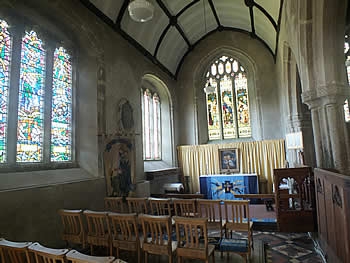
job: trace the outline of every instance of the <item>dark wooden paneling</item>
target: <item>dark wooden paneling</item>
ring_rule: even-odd
[[[311,167],[302,167],[300,168],[296,168],[274,169],[274,185],[276,193],[276,210],[278,230],[282,232],[311,232],[316,231],[316,227],[317,223],[316,218],[316,207],[315,196],[314,179]],[[283,179],[289,179],[294,178],[294,185],[289,189],[279,188],[280,184],[283,183]]]
[[[319,227],[318,233],[319,235],[319,243],[328,262],[350,262],[350,209],[349,211],[350,206],[349,202],[350,198],[350,176],[343,175],[320,169],[315,169],[316,193],[316,199],[318,212],[317,216]]]

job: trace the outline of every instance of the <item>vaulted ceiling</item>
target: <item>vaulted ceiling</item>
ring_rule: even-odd
[[[246,33],[262,42],[275,58],[277,48],[281,11],[284,0],[147,0],[154,5],[154,18],[146,23],[139,23],[132,20],[128,13],[128,5],[130,0],[80,0],[83,4],[137,48],[154,63],[171,76],[176,78],[183,61],[189,52],[191,52],[200,41],[213,32],[228,30]]]

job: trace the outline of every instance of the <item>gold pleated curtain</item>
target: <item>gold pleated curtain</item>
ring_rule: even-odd
[[[284,140],[269,140],[249,142],[242,142],[222,144],[193,145],[187,146],[177,146],[178,154],[179,164],[182,169],[184,176],[190,176],[190,189],[192,193],[200,192],[199,179],[200,175],[213,174],[220,174],[219,157],[219,149],[232,148],[238,148],[240,173],[255,173],[258,175],[259,181],[267,181],[267,189],[268,193],[272,193],[273,175],[273,169],[278,168],[283,168],[285,165],[285,148]]]

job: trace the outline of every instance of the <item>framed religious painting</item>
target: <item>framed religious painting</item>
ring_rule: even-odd
[[[219,149],[220,170],[221,173],[233,173],[238,172],[240,171],[239,166],[239,160],[238,149],[236,148],[227,148],[225,149]]]

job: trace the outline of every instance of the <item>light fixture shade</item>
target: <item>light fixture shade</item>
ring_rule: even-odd
[[[135,0],[131,2],[130,1],[128,8],[129,14],[132,19],[137,22],[146,22],[152,19],[154,11],[154,7],[151,3],[146,0]]]

